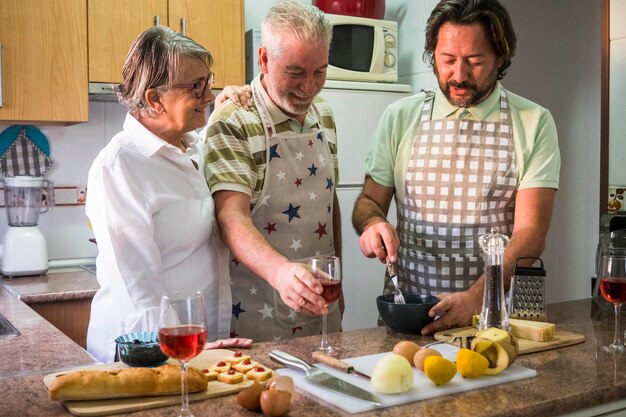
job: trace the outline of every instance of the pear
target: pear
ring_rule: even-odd
[[[414,380],[413,368],[409,362],[403,356],[393,353],[383,357],[378,362],[371,377],[371,387],[376,391],[387,394],[403,393],[407,391],[413,386]]]
[[[484,371],[484,375],[496,375],[502,372],[508,367],[509,359],[507,352],[496,342],[485,339],[479,339],[476,343],[472,343],[472,350],[486,358],[488,362],[488,366]],[[474,339],[475,342],[478,339]]]

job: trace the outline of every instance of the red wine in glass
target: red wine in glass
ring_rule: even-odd
[[[334,280],[321,279],[319,281],[323,289],[322,296],[328,304],[332,303],[338,299],[341,293],[342,289],[340,281]]]
[[[608,240],[605,236],[603,239],[603,254],[600,260],[600,267],[597,274],[600,278],[600,291],[603,297],[614,305],[615,315],[614,337],[613,341],[610,345],[601,347],[602,350],[608,352],[622,352],[626,351],[624,344],[624,332],[620,326],[620,318],[621,306],[626,300],[626,235],[622,238],[618,235],[611,234]]]
[[[603,297],[608,301],[614,304],[621,304],[626,302],[626,277],[622,277],[618,278],[601,278],[600,283],[600,290]]]
[[[167,356],[178,360],[187,361],[197,356],[203,349],[205,345],[207,337],[207,330],[204,326],[198,325],[183,325],[180,326],[159,329],[159,338],[161,349]]]
[[[166,355],[179,361],[181,370],[181,406],[179,417],[193,417],[189,409],[187,382],[187,372],[190,360],[200,354],[204,348],[207,337],[206,314],[204,299],[202,293],[196,292],[191,294],[179,293],[164,294],[161,298],[159,324],[159,340],[161,349]]]
[[[309,266],[313,275],[321,284],[323,289],[322,296],[325,300],[327,304],[334,302],[338,299],[342,291],[341,284],[342,279],[340,258],[333,256],[326,256],[322,255],[309,258]],[[320,350],[330,355],[337,355],[341,349],[336,346],[332,346],[327,339],[327,318],[324,314],[322,317],[322,330],[320,343],[313,349]]]

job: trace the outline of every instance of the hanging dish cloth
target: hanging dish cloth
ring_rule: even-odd
[[[44,134],[40,130],[33,126],[28,125],[13,125],[3,131],[0,135],[0,171],[4,177],[25,176],[43,177],[51,168],[53,164],[50,155],[50,149],[48,141]]]

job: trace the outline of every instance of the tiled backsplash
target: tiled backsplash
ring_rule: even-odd
[[[79,187],[87,184],[88,172],[92,162],[98,153],[115,134],[121,130],[126,111],[124,107],[116,102],[101,102],[91,101],[89,108],[89,122],[68,126],[38,126],[50,142],[51,154],[54,165],[46,177],[54,182],[56,187]],[[87,240],[93,237],[83,205],[76,206],[59,206],[39,216],[39,226],[47,241],[49,259],[59,259],[93,257],[97,255],[96,246]],[[5,209],[0,207],[0,236],[4,236],[7,226]],[[4,130],[9,125],[2,125],[0,130]]]

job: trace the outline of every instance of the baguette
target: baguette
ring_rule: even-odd
[[[49,385],[49,399],[61,401],[86,400],[147,396],[173,395],[181,393],[181,383],[180,366],[171,364],[167,364],[154,368],[128,368],[108,371],[96,370],[83,370],[65,374],[61,374]],[[189,366],[187,376],[188,392],[197,392],[207,390],[208,379],[201,370]]]

